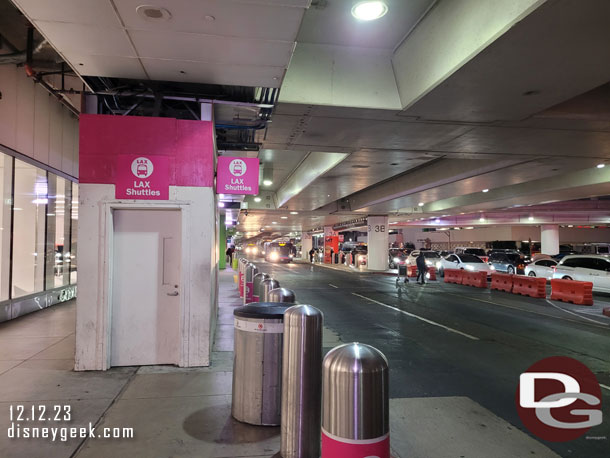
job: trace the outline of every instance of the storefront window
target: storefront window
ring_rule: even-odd
[[[79,186],[77,183],[72,183],[71,206],[71,238],[70,261],[70,284],[76,284],[77,280],[77,234],[78,230]]]
[[[68,284],[70,279],[70,220],[68,216],[71,214],[71,187],[68,181],[49,172],[48,178],[47,233],[47,251],[46,288],[49,289],[64,286]]]
[[[42,291],[44,287],[46,211],[48,200],[47,172],[19,160],[15,160],[14,181],[13,229],[12,297],[15,298]]]
[[[10,257],[11,212],[12,176],[12,164],[13,158],[0,152],[0,196],[1,200],[0,205],[0,301],[9,299]]]

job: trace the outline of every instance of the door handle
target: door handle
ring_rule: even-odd
[[[178,296],[179,294],[179,292],[177,291],[175,291],[171,293],[165,293],[169,296]]]

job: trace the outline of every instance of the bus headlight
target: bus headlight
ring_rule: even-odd
[[[279,254],[276,252],[272,252],[269,257],[273,261],[279,260]]]
[[[255,254],[257,254],[258,250],[256,247],[253,247],[252,249],[252,253]]]

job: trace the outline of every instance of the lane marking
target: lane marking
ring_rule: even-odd
[[[586,324],[581,321],[576,320],[539,312],[533,310],[525,309],[517,307],[481,299],[466,295],[462,295],[449,292],[445,291],[444,294],[458,297],[464,299],[465,297],[472,300],[485,303],[507,308],[533,314],[565,321],[581,324]],[[592,325],[593,327],[597,327],[601,329],[607,330],[608,326],[604,324],[604,326],[600,326]]]
[[[412,313],[402,310],[398,308],[375,300],[357,293],[351,293],[354,295],[390,309],[397,311],[408,316],[422,321],[429,324],[442,328],[446,330],[463,336],[469,339],[477,341],[480,340],[479,338],[471,335],[449,327],[428,319]]]
[[[332,284],[327,284],[330,286],[334,288],[338,288],[339,287]]]
[[[580,315],[567,309],[565,309],[555,304],[550,300],[546,298],[546,302],[552,306],[560,310],[582,319],[585,320],[601,325],[606,326],[608,326],[608,324],[591,319]]]
[[[603,384],[600,384],[601,387],[609,391],[610,391],[610,387]]]

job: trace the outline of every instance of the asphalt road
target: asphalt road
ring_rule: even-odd
[[[464,286],[433,282],[421,287],[413,282],[399,289],[393,277],[375,274],[345,272],[306,264],[272,264],[256,261],[261,271],[271,273],[281,285],[294,290],[299,303],[311,304],[323,311],[326,326],[339,334],[343,342],[360,342],[369,344],[384,352],[390,363],[390,398],[420,397],[467,396],[518,428],[527,432],[517,414],[515,396],[519,375],[535,362],[548,356],[569,356],[587,365],[602,383],[604,422],[587,433],[591,438],[606,436],[606,440],[579,439],[564,443],[543,442],[564,457],[610,457],[610,320],[593,311],[564,304]]]

